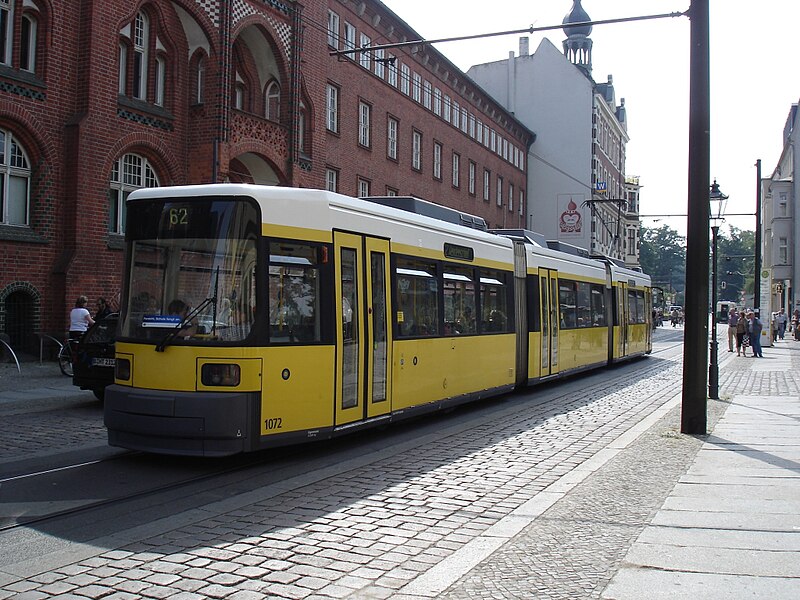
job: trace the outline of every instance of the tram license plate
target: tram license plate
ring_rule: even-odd
[[[91,362],[92,366],[107,367],[115,367],[115,358],[93,358]]]

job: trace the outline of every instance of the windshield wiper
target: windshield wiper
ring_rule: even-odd
[[[218,266],[215,278],[214,295],[205,299],[196,308],[191,311],[176,325],[165,336],[155,347],[155,351],[159,352],[163,352],[167,346],[182,330],[188,326],[192,319],[210,305],[212,306],[212,333],[216,332],[217,301],[219,277],[219,268]]]

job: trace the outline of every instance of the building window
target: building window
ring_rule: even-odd
[[[345,49],[350,50],[355,49],[356,31],[355,27],[351,24],[345,21],[344,26],[344,43]],[[348,57],[355,60],[355,56],[352,52],[351,54],[346,54]]]
[[[493,153],[497,151],[497,135],[495,131],[494,130],[490,130],[490,149]]]
[[[470,160],[468,170],[468,193],[474,197],[476,193],[476,163]]]
[[[469,136],[473,139],[475,139],[476,135],[476,120],[474,116],[475,115],[470,114],[469,117]]]
[[[382,79],[384,78],[385,66],[384,49],[378,49],[374,51],[374,71],[376,76]]]
[[[514,195],[514,189],[513,184],[509,184],[508,203],[508,210],[509,212],[513,212]]]
[[[330,46],[338,49],[339,39],[339,24],[340,22],[338,14],[329,10],[328,15],[327,38],[329,47]]]
[[[270,120],[278,122],[280,121],[280,84],[274,80],[267,85],[265,97],[265,117]]]
[[[454,152],[452,156],[452,185],[457,188],[460,187],[460,155]]]
[[[119,45],[119,53],[118,60],[119,58],[118,89],[118,94],[125,95],[127,91],[127,66],[128,48],[126,44],[122,42]]]
[[[394,55],[388,54],[388,83],[396,88],[398,84],[398,71],[397,60]]]
[[[166,74],[166,62],[163,56],[156,57],[155,66],[155,79],[154,104],[164,107],[165,98]]]
[[[627,254],[631,256],[636,255],[636,230],[632,228],[628,228],[627,250]]]
[[[240,110],[244,110],[246,93],[244,84],[241,82],[237,82],[234,89],[234,100],[233,105],[235,109]]]
[[[445,94],[444,99],[443,113],[442,116],[445,121],[449,122],[451,117],[451,100],[449,96]]]
[[[386,191],[386,195],[392,197],[397,196],[399,192],[398,191],[397,189],[393,188],[387,186]]]
[[[367,180],[362,178],[358,178],[358,197],[365,197],[370,196],[370,182]]]
[[[11,61],[12,38],[13,24],[13,3],[9,0],[0,0],[0,63],[10,65]]]
[[[468,113],[466,108],[462,109],[461,116],[461,128],[462,132],[467,133],[468,131]]]
[[[484,169],[483,200],[488,202],[490,199],[490,185],[491,171]]]
[[[10,132],[0,129],[0,223],[11,225],[29,225],[29,194],[31,173],[29,160],[24,150]]]
[[[200,54],[197,58],[195,71],[194,72],[194,103],[198,104],[202,104],[204,101],[205,79],[206,59],[204,55]]]
[[[418,131],[414,130],[412,134],[412,168],[417,171],[421,171],[422,159],[422,134]]]
[[[400,70],[400,80],[401,92],[406,95],[409,95],[410,91],[410,69],[408,65],[402,63]]]
[[[433,95],[433,111],[437,116],[441,116],[442,106],[442,94],[440,88],[434,88]]]
[[[423,105],[426,109],[430,110],[432,106],[432,86],[430,82],[426,80],[423,84]]]
[[[370,105],[363,102],[359,102],[359,145],[366,147],[370,147],[370,131],[371,109]]]
[[[331,168],[326,168],[326,190],[333,192],[338,192],[338,185],[339,173],[337,169]]]
[[[147,67],[149,47],[149,19],[141,12],[136,15],[133,26],[133,46],[134,54],[132,96],[137,99],[145,100],[147,92]]]
[[[441,180],[441,173],[442,151],[442,145],[438,142],[434,142],[433,147],[433,177],[438,180]]]
[[[159,183],[155,172],[146,158],[136,154],[126,154],[115,162],[111,174],[109,198],[110,204],[109,232],[121,234],[125,232],[125,202],[130,193],[140,188],[157,187]]]
[[[496,197],[498,206],[503,206],[503,178],[498,176],[497,181]]]
[[[370,71],[371,65],[371,52],[367,51],[361,51],[359,54],[359,62],[361,66]],[[361,48],[367,48],[371,46],[371,38],[365,34],[363,32],[360,37]]]
[[[421,76],[417,73],[413,73],[412,86],[412,97],[414,101],[420,103],[421,101]]]
[[[21,21],[20,60],[20,69],[30,72],[35,72],[36,64],[36,51],[38,27],[38,22],[32,15],[24,15]]]
[[[779,240],[778,250],[778,254],[779,264],[784,265],[788,264],[788,237],[780,237]]]
[[[326,127],[330,132],[338,133],[338,114],[339,92],[338,88],[334,85],[328,84],[327,88],[326,111]]]
[[[454,100],[452,104],[452,125],[458,129],[459,124],[460,114],[460,108],[458,103]]]
[[[520,189],[519,196],[519,215],[522,216],[524,215],[524,191]]]
[[[397,160],[398,156],[398,130],[399,124],[397,120],[389,116],[387,123],[387,157],[393,160]]]

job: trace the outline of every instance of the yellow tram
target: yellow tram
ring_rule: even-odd
[[[111,445],[161,453],[216,456],[329,437],[509,391],[515,388],[651,352],[651,293],[649,277],[612,263],[546,247],[526,231],[487,233],[481,219],[412,198],[355,199],[320,190],[221,184],[138,190],[127,202],[126,257],[123,303],[117,340],[115,384],[106,390],[105,419]]]

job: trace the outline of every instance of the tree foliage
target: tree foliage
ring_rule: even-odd
[[[664,224],[659,228],[651,228],[641,227],[640,264],[644,272],[651,276],[654,286],[663,288],[668,297],[668,301],[683,304],[683,296],[685,287],[686,241],[684,236],[679,235],[677,231]]]
[[[641,228],[640,264],[643,271],[651,276],[654,286],[663,288],[667,296],[666,301],[684,305],[686,254],[686,238],[667,225],[657,228]],[[738,303],[746,303],[742,296],[752,294],[754,278],[753,268],[754,260],[755,236],[753,231],[743,230],[733,226],[722,226],[717,235],[717,255],[718,299],[722,301],[734,301]],[[709,259],[713,253],[709,247]],[[713,272],[710,266],[709,273]]]

